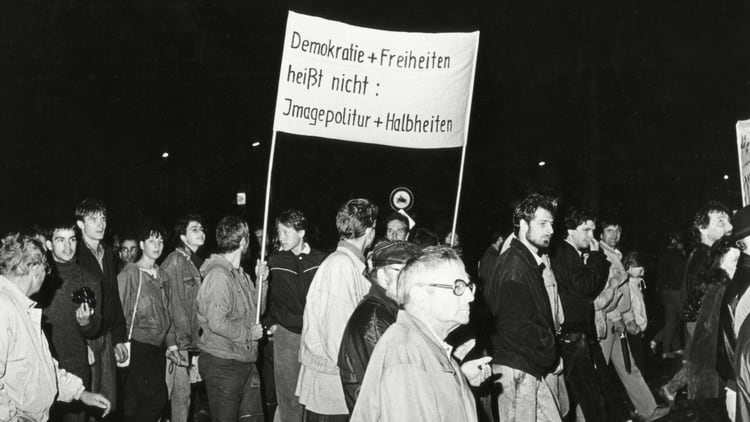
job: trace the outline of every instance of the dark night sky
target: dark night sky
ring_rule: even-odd
[[[558,192],[564,204],[583,204],[604,213],[617,213],[624,219],[627,247],[654,249],[664,231],[685,228],[697,204],[714,197],[739,207],[734,123],[750,117],[749,3],[745,1],[709,2],[648,1],[516,2],[495,1],[265,2],[231,0],[35,1],[4,4],[0,19],[0,174],[4,199],[0,203],[0,230],[12,230],[68,212],[86,195],[101,196],[112,208],[111,226],[116,230],[130,228],[148,216],[168,223],[184,211],[200,211],[211,223],[227,212],[244,212],[252,222],[260,222],[284,26],[288,9],[372,27],[417,31],[456,31],[481,29],[480,46],[459,230],[466,237],[469,256],[484,247],[494,226],[510,226],[509,209],[527,190],[547,186]],[[350,196],[368,196],[386,208],[389,191],[402,184],[415,190],[418,220],[446,229],[452,215],[460,150],[417,151],[279,135],[271,211],[290,206],[306,209],[318,226],[325,247],[331,245],[335,207]],[[248,191],[249,207],[238,210],[232,203],[236,190]],[[256,139],[263,143],[258,149],[249,146]]]

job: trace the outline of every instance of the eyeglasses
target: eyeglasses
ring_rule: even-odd
[[[474,294],[476,290],[476,285],[472,282],[468,282],[464,280],[460,279],[456,279],[453,285],[443,284],[426,284],[429,286],[443,288],[448,289],[452,289],[454,295],[458,296],[462,296],[465,292],[467,288]]]

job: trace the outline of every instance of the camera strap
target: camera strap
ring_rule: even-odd
[[[131,322],[128,337],[128,341],[130,341],[131,340],[137,308],[140,295],[142,286],[142,273],[140,269],[139,270],[139,283],[137,291],[136,299],[131,320]]]

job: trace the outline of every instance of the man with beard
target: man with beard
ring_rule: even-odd
[[[493,346],[493,373],[500,374],[498,381],[502,386],[502,391],[498,398],[498,413],[505,416],[510,420],[533,421],[561,421],[560,411],[550,390],[543,378],[555,369],[559,361],[554,323],[550,304],[542,274],[544,267],[540,254],[549,246],[557,203],[552,198],[537,194],[530,194],[513,211],[513,221],[515,238],[498,260],[495,271],[486,289],[486,300],[494,319]]]

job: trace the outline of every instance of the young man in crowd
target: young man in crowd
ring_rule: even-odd
[[[88,342],[93,352],[92,379],[92,391],[101,393],[111,402],[113,410],[116,406],[117,390],[116,362],[125,362],[128,357],[128,351],[125,345],[126,335],[125,320],[118,290],[113,253],[103,242],[107,224],[107,208],[98,200],[89,198],[82,201],[75,210],[76,220],[81,236],[77,252],[78,263],[82,268],[98,277],[102,282],[101,290],[102,294],[102,322],[98,337]]]
[[[523,199],[513,212],[514,237],[510,242],[508,249],[500,255],[495,271],[485,291],[486,300],[494,319],[493,344],[493,373],[501,375],[497,381],[502,385],[502,392],[498,397],[498,412],[513,420],[534,421],[561,421],[561,412],[544,378],[559,366],[556,332],[549,299],[542,273],[544,260],[539,256],[548,248],[552,234],[556,203],[552,198],[537,194],[533,194]]]
[[[384,241],[375,246],[368,259],[368,276],[372,284],[369,292],[355,309],[346,326],[338,355],[338,365],[347,407],[351,413],[356,402],[369,360],[375,346],[387,328],[396,322],[398,310],[397,295],[397,279],[407,260],[418,257],[422,250],[410,242],[398,241]]]
[[[468,323],[475,288],[455,250],[445,246],[427,248],[422,255],[406,264],[398,279],[397,298],[402,310],[398,312],[397,320],[382,336],[375,347],[369,361],[359,395],[350,421],[433,421],[474,422],[478,419],[474,398],[468,384],[477,386],[491,375],[490,356],[465,363],[461,368],[451,355],[452,348],[444,342],[448,334],[460,326]]]
[[[704,282],[703,275],[706,271],[710,249],[713,244],[723,237],[730,234],[733,226],[730,221],[730,211],[725,205],[717,201],[708,201],[695,215],[692,229],[694,237],[699,243],[687,259],[684,282],[681,287],[680,294],[683,308],[694,300],[700,286]],[[695,321],[690,321],[685,324],[685,349],[689,348],[695,327]]]
[[[196,253],[205,242],[205,235],[201,217],[197,215],[187,215],[178,219],[174,227],[174,234],[177,244],[175,250],[166,257],[161,266],[162,270],[167,274],[169,281],[169,290],[171,295],[170,314],[180,362],[186,363],[190,361],[190,352],[196,352],[200,328],[196,311],[196,300],[201,281],[200,269],[203,263],[202,258]],[[187,365],[172,365],[172,371],[166,372],[166,383],[171,406],[170,421],[175,422],[187,422],[191,397],[190,377]]]
[[[59,367],[57,361],[52,358],[47,341],[42,333],[41,324],[42,312],[29,297],[39,291],[49,269],[41,243],[29,237],[16,234],[7,236],[0,241],[0,333],[0,384],[0,421],[36,421],[45,422],[49,417],[49,410],[55,400],[65,402],[79,400],[87,405],[104,409],[103,416],[108,415],[110,403],[103,395],[87,392],[81,379]]]
[[[632,355],[628,349],[629,356],[624,356],[620,341],[621,337],[625,337],[627,333],[636,334],[638,329],[632,304],[630,287],[628,283],[628,275],[622,263],[622,253],[618,248],[622,231],[622,227],[617,219],[610,217],[602,219],[601,226],[602,230],[599,245],[610,264],[609,275],[609,286],[618,286],[614,297],[621,296],[615,308],[606,313],[604,330],[605,336],[600,339],[600,346],[606,362],[611,360],[622,383],[639,416],[645,421],[650,421],[658,419],[669,413],[669,408],[665,407],[659,408]],[[630,363],[630,370],[626,367],[625,362],[627,358]]]
[[[258,299],[256,287],[240,265],[241,258],[248,248],[250,234],[247,223],[238,217],[228,216],[220,220],[216,228],[217,254],[213,254],[202,264],[201,271],[203,281],[198,291],[197,302],[198,319],[202,332],[198,344],[201,353],[199,361],[199,372],[205,384],[211,414],[214,421],[225,422],[236,422],[242,415],[243,421],[254,422],[263,421],[263,411],[258,372],[255,365],[258,353],[258,341],[263,335],[263,326],[256,322],[256,313],[259,306],[262,314],[267,290],[267,270],[264,263],[259,262],[256,270],[258,277],[257,284],[261,290],[261,303],[257,303]]]
[[[299,358],[301,365],[296,394],[304,408],[303,420],[308,422],[321,421],[346,421],[349,417],[336,359],[346,323],[357,305],[372,286],[364,275],[365,263],[364,253],[371,245],[375,236],[378,207],[366,199],[351,199],[339,208],[336,219],[336,225],[340,240],[337,249],[323,261],[310,286],[303,318],[303,326]]]
[[[174,362],[182,366],[187,366],[187,361],[180,358],[177,349],[169,310],[170,302],[169,277],[156,263],[164,248],[164,234],[160,227],[148,225],[144,228],[138,238],[142,252],[141,257],[137,262],[127,264],[118,276],[119,290],[129,335],[130,347],[130,356],[129,371],[122,394],[124,420],[136,422],[157,422],[168,400],[165,378],[166,366],[164,358],[165,354]]]
[[[118,259],[116,264],[117,274],[129,263],[137,261],[140,257],[140,249],[135,235],[126,234],[121,237],[121,240],[118,250]]]
[[[602,290],[608,278],[609,264],[600,250],[598,242],[594,239],[595,219],[590,213],[576,209],[571,209],[565,219],[567,238],[556,247],[551,262],[557,283],[565,320],[561,327],[560,348],[565,370],[565,377],[568,382],[570,395],[574,401],[580,405],[583,414],[587,420],[607,420],[605,392],[596,371],[592,357],[591,345],[598,348],[596,332],[594,330],[594,309],[593,302]]]
[[[275,222],[278,239],[281,250],[270,255],[269,260],[269,268],[272,286],[269,292],[269,306],[267,322],[273,335],[273,355],[275,385],[278,405],[274,420],[284,422],[297,422],[301,420],[301,408],[295,393],[296,384],[300,369],[299,358],[300,340],[303,324],[303,317],[308,289],[321,263],[326,258],[323,253],[310,247],[305,238],[308,227],[307,219],[301,211],[290,209],[281,212]]]
[[[385,220],[386,228],[386,240],[392,241],[397,240],[403,241],[407,240],[409,233],[409,222],[408,218],[401,214],[397,213],[393,213]]]
[[[53,353],[59,363],[59,367],[80,378],[86,387],[90,388],[91,375],[86,339],[96,338],[101,322],[101,280],[80,267],[75,259],[77,244],[75,229],[75,222],[71,219],[53,225],[47,237],[47,248],[53,260],[52,271],[41,290],[40,296],[49,297],[49,301],[43,312],[46,319],[45,326]],[[54,405],[53,412],[56,419],[73,422],[84,422],[87,417],[86,407],[79,403],[60,403]],[[84,292],[90,294],[84,298]]]

